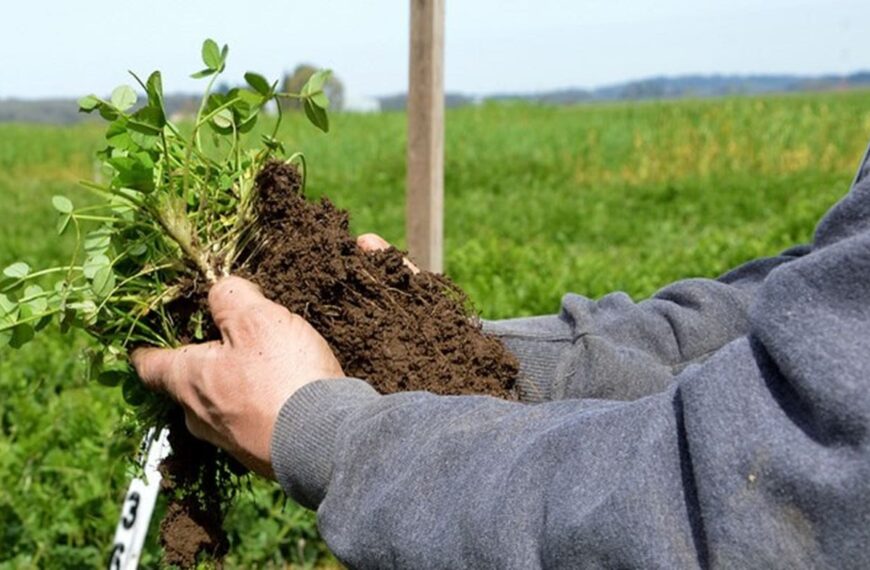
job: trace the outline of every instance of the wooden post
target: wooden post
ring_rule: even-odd
[[[406,215],[406,237],[411,259],[421,268],[436,272],[443,272],[443,203],[444,127],[443,59],[444,47],[444,0],[411,0],[409,83],[407,104],[408,128]]]

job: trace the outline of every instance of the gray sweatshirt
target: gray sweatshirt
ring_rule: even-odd
[[[317,509],[320,532],[335,555],[351,568],[535,569],[540,568],[870,568],[870,163],[866,155],[852,189],[819,223],[812,244],[747,264],[715,280],[689,279],[669,286],[639,304],[620,292],[597,300],[567,294],[559,315],[488,323],[521,361],[521,389],[528,404],[483,397],[440,397],[420,392],[381,396],[359,379],[330,379],[309,384],[285,402],[274,431],[271,450],[276,476],[287,493],[303,505]]]

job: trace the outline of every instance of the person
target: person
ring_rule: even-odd
[[[353,568],[870,568],[870,161],[866,155],[850,191],[818,224],[811,244],[744,265],[716,279],[690,279],[674,283],[638,304],[620,292],[597,300],[567,294],[558,315],[486,323],[519,358],[522,403],[479,396],[436,396],[421,391],[381,396],[361,380],[346,377],[324,339],[300,317],[266,300],[252,283],[231,276],[215,284],[208,299],[223,341],[171,350],[142,349],[132,356],[141,379],[151,388],[166,391],[183,404],[190,432],[227,450],[259,474],[276,479],[291,497],[317,512],[321,534],[338,559]],[[384,245],[371,235],[360,242],[367,247]]]

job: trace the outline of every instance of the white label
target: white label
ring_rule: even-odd
[[[136,477],[132,480],[124,499],[119,520],[117,524],[109,559],[109,570],[135,570],[138,565],[160,487],[161,476],[158,470],[160,463],[172,451],[168,442],[168,430],[164,427],[155,440],[153,427],[146,435],[142,443],[142,457],[144,461],[144,480]]]

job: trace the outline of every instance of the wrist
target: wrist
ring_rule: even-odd
[[[276,420],[271,439],[271,461],[275,477],[287,494],[304,506],[315,509],[325,495],[332,474],[334,454],[339,431],[351,415],[362,406],[380,397],[372,387],[360,380],[349,378],[320,380],[304,385],[285,401]]]

